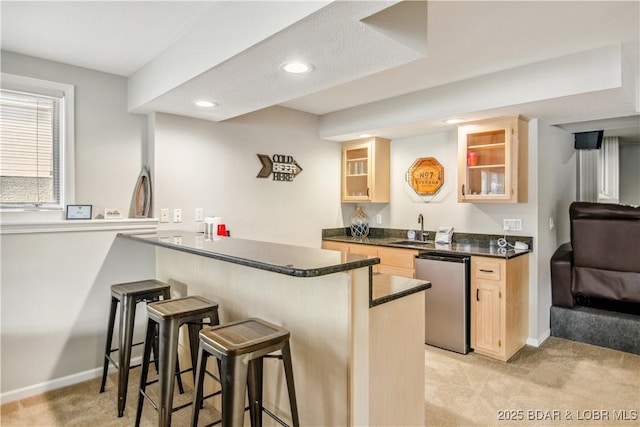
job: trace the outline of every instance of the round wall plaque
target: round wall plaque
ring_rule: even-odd
[[[444,183],[444,167],[433,157],[427,158],[420,158],[415,161],[408,171],[408,182],[415,192],[420,195],[431,195],[437,193]]]

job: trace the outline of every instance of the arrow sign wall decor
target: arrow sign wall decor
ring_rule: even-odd
[[[267,155],[261,154],[257,154],[262,164],[262,168],[258,173],[257,178],[266,178],[271,174],[273,174],[273,180],[278,181],[291,181],[303,170],[298,163],[294,160],[292,156],[276,154],[271,158]]]

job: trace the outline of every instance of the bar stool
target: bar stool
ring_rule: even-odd
[[[248,389],[251,426],[262,426],[262,411],[286,427],[284,422],[263,406],[262,399],[262,388],[263,358],[276,351],[281,349],[281,356],[274,356],[283,359],[293,425],[298,427],[299,423],[289,342],[290,332],[284,329],[260,319],[251,318],[215,327],[205,329],[200,332],[200,343],[198,355],[194,402],[191,423],[192,427],[197,426],[203,395],[203,383],[207,359],[211,355],[221,361],[222,411],[222,427],[228,427],[243,425],[244,414],[245,384]]]
[[[122,417],[125,409],[129,374],[129,370],[141,365],[130,366],[130,362],[132,347],[142,344],[142,342],[132,344],[137,303],[158,301],[161,297],[166,300],[171,298],[169,285],[155,280],[144,280],[140,281],[111,285],[111,302],[107,336],[105,348],[105,355],[100,393],[104,392],[107,378],[109,363],[113,364],[118,370],[118,417]],[[122,304],[119,315],[118,348],[111,349],[117,308],[120,301]],[[119,351],[118,363],[111,357],[111,353]],[[180,388],[182,391],[182,385],[180,381]]]
[[[143,357],[139,395],[135,425],[139,427],[140,423],[144,401],[146,398],[159,413],[159,426],[166,427],[170,426],[172,413],[191,404],[191,402],[173,409],[174,376],[172,370],[178,359],[178,348],[179,328],[186,323],[188,327],[192,367],[184,372],[191,370],[195,378],[196,357],[198,348],[198,334],[204,323],[204,319],[208,318],[210,325],[219,325],[218,304],[199,296],[189,296],[183,298],[179,298],[147,304],[148,324]],[[156,381],[147,382],[152,342],[157,329],[159,329],[159,384],[160,394],[158,403],[154,402],[146,392],[146,386],[156,382]]]

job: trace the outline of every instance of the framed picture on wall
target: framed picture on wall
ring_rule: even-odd
[[[66,220],[91,219],[92,217],[92,205],[67,205],[66,210]]]

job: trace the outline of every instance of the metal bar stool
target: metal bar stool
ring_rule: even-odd
[[[148,400],[159,413],[159,426],[164,427],[170,426],[172,413],[191,404],[191,402],[173,409],[174,376],[172,370],[178,359],[178,348],[179,328],[186,323],[188,327],[192,368],[185,370],[184,372],[191,370],[195,376],[196,357],[198,346],[198,334],[204,323],[204,319],[209,319],[208,325],[219,325],[218,304],[199,296],[189,296],[183,298],[179,298],[147,304],[148,324],[143,357],[139,395],[135,425],[139,427],[140,424],[144,399]],[[147,382],[151,349],[155,334],[158,327],[159,345],[159,384],[160,394],[158,403],[154,402],[146,392],[146,386],[155,383],[156,381]]]
[[[251,318],[199,331],[200,343],[198,355],[194,402],[191,423],[192,427],[197,426],[201,404],[203,399],[203,384],[207,360],[210,355],[214,356],[221,362],[222,410],[222,427],[238,426],[243,424],[245,407],[245,386],[247,386],[249,398],[249,408],[252,427],[262,426],[262,411],[286,427],[286,423],[262,406],[262,382],[263,358],[276,351],[281,350],[281,357],[283,361],[293,425],[298,427],[299,423],[289,342],[290,335],[289,331],[257,318]]]
[[[138,303],[143,302],[148,303],[158,301],[161,297],[165,300],[170,299],[170,285],[154,280],[144,280],[130,283],[118,284],[111,286],[111,302],[107,336],[105,348],[105,355],[100,393],[104,392],[107,378],[109,363],[113,364],[118,370],[118,416],[123,417],[126,403],[129,370],[141,365],[130,366],[132,347],[143,343],[133,343],[133,337],[135,321],[136,307]],[[120,302],[122,303],[119,315],[118,348],[111,348],[117,309]],[[119,352],[117,363],[111,356],[112,352]],[[183,392],[181,380],[179,384],[181,392]]]

